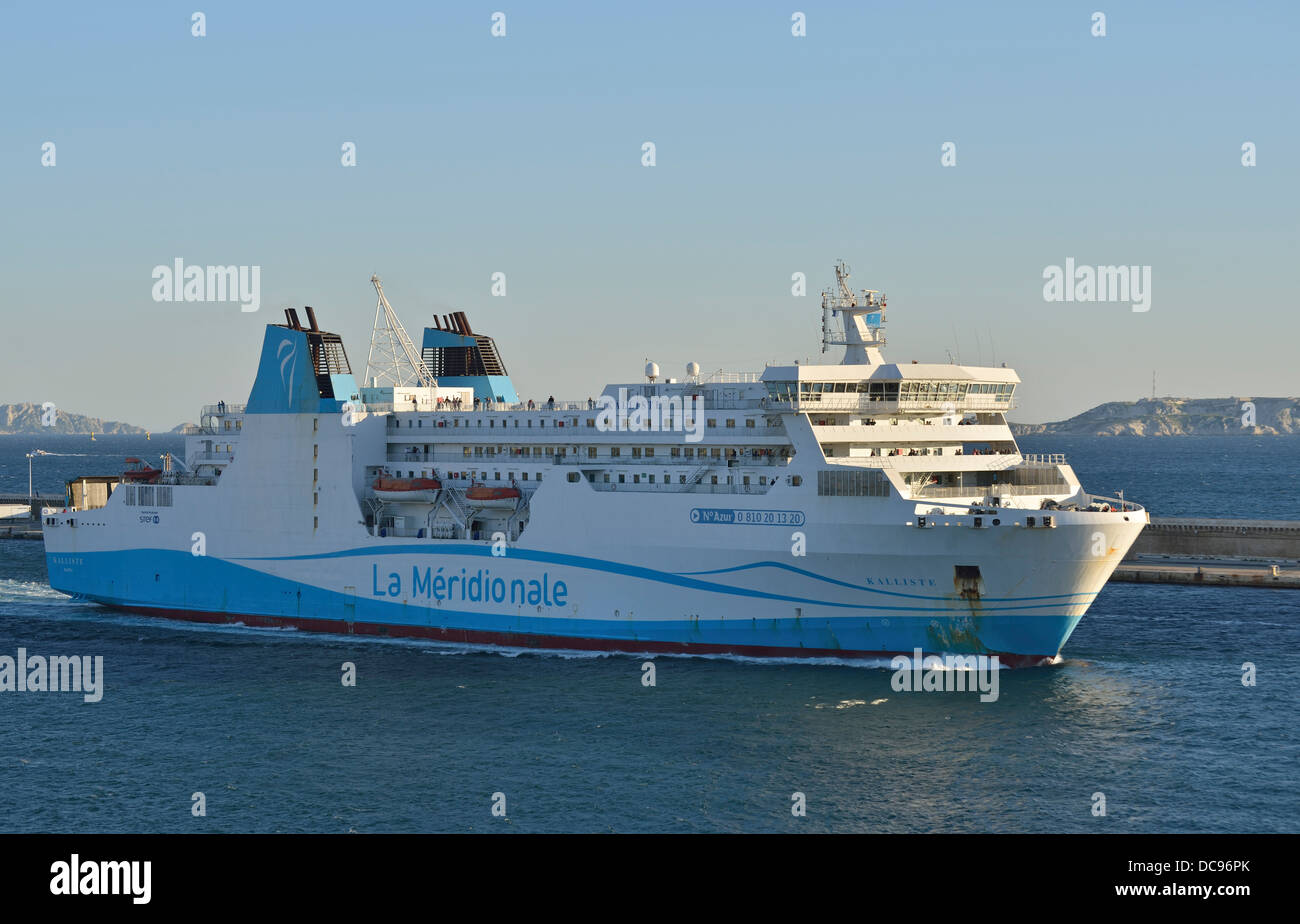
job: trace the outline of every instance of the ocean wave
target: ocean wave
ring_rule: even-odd
[[[50,587],[47,583],[38,581],[23,581],[12,579],[0,579],[0,604],[11,602],[26,603],[32,602],[62,604],[76,604],[74,598]]]

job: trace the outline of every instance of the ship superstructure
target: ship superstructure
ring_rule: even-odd
[[[878,657],[913,651],[996,654],[1014,664],[1053,658],[1148,519],[1137,504],[1088,495],[1063,457],[1021,454],[1005,419],[1020,381],[1012,369],[945,364],[893,364],[883,358],[886,299],[876,291],[852,292],[844,266],[823,299],[823,349],[846,348],[840,363],[769,365],[762,373],[702,375],[693,363],[681,379],[664,378],[652,363],[642,381],[611,385],[581,400],[520,399],[493,338],[474,331],[465,313],[447,314],[424,332],[416,384],[355,383],[341,339],[287,311],[285,324],[269,325],[248,404],[207,406],[181,460],[169,460],[151,481],[124,477],[101,508],[48,513],[45,531],[51,586],[107,605],[180,618],[531,647],[810,657]]]

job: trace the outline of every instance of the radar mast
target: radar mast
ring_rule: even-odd
[[[846,351],[841,364],[882,364],[884,360],[880,350],[885,344],[884,330],[886,298],[879,290],[864,289],[856,293],[849,287],[850,267],[841,259],[835,264],[836,286],[823,291],[822,353],[832,346],[843,345]],[[842,315],[842,330],[836,330],[834,323],[836,315]]]

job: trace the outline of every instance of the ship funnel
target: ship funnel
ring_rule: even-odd
[[[315,331],[320,330],[313,308],[310,306],[306,306],[305,309],[310,326],[310,330]]]

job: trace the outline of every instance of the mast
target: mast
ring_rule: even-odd
[[[835,264],[836,289],[827,288],[823,293],[822,353],[833,345],[843,345],[846,349],[842,364],[880,364],[884,362],[881,350],[885,343],[884,326],[886,303],[885,296],[877,290],[863,290],[856,294],[848,285],[850,269],[842,260]],[[842,315],[843,324],[842,331],[834,330],[833,319],[836,314]]]
[[[366,373],[366,383],[380,385],[437,387],[437,381],[423,361],[383,292],[381,281],[377,274],[369,278],[377,293],[378,298]]]

